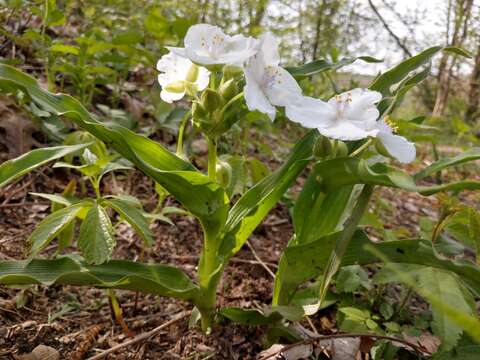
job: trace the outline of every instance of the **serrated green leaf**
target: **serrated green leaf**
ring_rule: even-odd
[[[78,144],[80,145],[66,146],[61,146],[37,149],[31,151],[14,159],[8,160],[0,164],[0,187],[4,186],[21,176],[51,161],[61,158],[66,155],[70,154],[85,148],[90,144]]]
[[[59,210],[51,214],[39,223],[28,239],[28,241],[31,245],[29,250],[30,258],[34,256],[44,248],[64,229],[72,222],[81,210],[85,207],[91,206],[91,202],[86,201],[74,204]]]
[[[77,244],[87,262],[95,264],[101,264],[109,259],[115,245],[115,241],[112,224],[104,208],[97,203],[95,203],[88,212],[81,226]]]
[[[100,122],[96,116],[90,113],[75,99],[66,95],[55,95],[41,88],[33,78],[8,65],[0,64],[0,82],[7,83],[20,89],[27,94],[43,109],[52,113],[65,116],[82,128],[112,147],[119,153],[133,163],[141,170],[161,185],[194,215],[199,219],[207,237],[212,238],[217,236],[225,222],[229,207],[228,200],[223,189],[216,183],[200,172],[190,163],[178,157],[158,143],[141,135],[135,133],[117,124]]]
[[[151,246],[154,242],[152,233],[150,229],[147,221],[140,210],[136,208],[131,206],[128,202],[117,199],[108,199],[104,200],[102,204],[107,207],[111,207],[125,219],[135,230],[142,238],[146,245]]]
[[[405,282],[404,277],[408,276],[416,282],[416,287],[426,289],[437,297],[438,302],[454,306],[456,310],[472,317],[476,311],[472,309],[473,299],[471,298],[467,299],[466,296],[471,297],[456,276],[447,271],[425,266],[408,264],[394,264],[390,263],[385,265],[374,277],[374,281],[379,284],[384,284],[390,282]],[[441,309],[432,304],[433,319],[432,326],[433,332],[442,339],[442,344],[441,348],[446,351],[450,350],[456,345],[459,338],[463,331],[463,328],[457,324]]]
[[[38,193],[34,192],[30,192],[29,194],[31,195],[40,197],[48,200],[54,203],[60,204],[65,206],[69,206],[73,203],[70,200],[61,195],[57,194]]]
[[[79,55],[79,47],[71,45],[64,44],[58,43],[54,43],[49,49],[49,51],[54,52],[66,54]]]
[[[338,273],[336,280],[336,289],[341,292],[353,292],[358,290],[361,286],[367,289],[371,288],[367,272],[359,265],[352,265],[341,268]]]

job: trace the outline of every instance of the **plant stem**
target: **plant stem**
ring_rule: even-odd
[[[211,180],[215,182],[216,180],[216,173],[217,151],[217,146],[216,139],[207,138],[208,146],[208,175],[210,179]]]
[[[370,137],[369,139],[354,151],[350,154],[349,153],[349,157],[354,157],[358,155],[366,149],[372,144],[372,140]]]
[[[413,293],[413,288],[409,287],[408,290],[405,295],[395,312],[392,316],[391,319],[395,319],[401,312],[403,309],[407,304]]]
[[[188,111],[184,116],[180,122],[178,136],[176,150],[176,155],[179,157],[184,158],[184,151],[183,146],[184,132],[192,111]]]

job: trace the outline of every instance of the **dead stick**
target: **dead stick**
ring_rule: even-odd
[[[275,279],[275,275],[272,271],[263,261],[257,254],[255,250],[248,240],[246,243],[255,258],[259,263],[267,272],[273,279]]]
[[[108,355],[120,349],[137,343],[141,341],[145,340],[154,335],[161,330],[171,325],[188,316],[192,311],[185,311],[187,312],[182,312],[176,315],[170,320],[162,324],[148,332],[141,334],[130,340],[123,343],[117,345],[109,349],[87,359],[88,360],[96,360],[105,358]]]

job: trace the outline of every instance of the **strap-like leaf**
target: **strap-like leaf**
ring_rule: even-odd
[[[416,70],[422,66],[429,63],[433,56],[434,56],[443,49],[439,46],[436,46],[429,48],[414,56],[405,60],[377,77],[370,87],[370,89],[380,92],[384,97],[393,96],[392,86],[399,83],[411,73],[411,72]]]
[[[69,118],[82,128],[109,145],[164,187],[194,215],[199,218],[205,231],[214,234],[220,230],[225,221],[228,210],[228,200],[222,188],[199,171],[190,163],[178,157],[156,142],[133,132],[119,125],[103,123],[90,113],[75,99],[66,95],[55,95],[41,88],[33,78],[8,65],[0,64],[0,82],[7,82],[10,88],[16,87],[28,94],[36,103],[49,112]]]
[[[85,261],[67,257],[63,257],[53,260],[36,259],[29,261],[0,261],[0,284],[6,285],[39,284],[47,285],[58,284],[79,285],[121,289],[136,291],[174,297],[184,299],[193,299],[197,294],[199,288],[179,269],[168,266],[147,264],[129,261],[115,260],[99,265],[89,265]]]
[[[357,264],[363,265],[381,262],[372,252],[365,250],[365,246],[372,246],[380,253],[394,263],[406,263],[423,265],[450,271],[458,274],[461,278],[474,292],[478,296],[480,292],[480,267],[467,261],[442,259],[434,250],[430,242],[423,240],[401,240],[378,243],[372,243],[362,231],[357,231],[350,242],[342,259],[341,266]],[[281,277],[283,287],[275,290],[274,299],[279,296],[289,298],[299,285],[309,280],[315,279],[324,272],[332,250],[340,233],[335,233],[323,237],[315,241],[299,245],[287,247],[284,252],[286,265]],[[287,292],[289,294],[280,294],[280,290]]]
[[[279,200],[294,180],[310,161],[313,147],[316,137],[315,131],[311,131],[295,145],[288,160],[278,169],[270,175],[266,177],[244,194],[232,208],[229,213],[225,228],[226,232],[224,243],[223,254],[230,256],[237,252],[242,246],[248,238],[252,232],[264,218],[271,209]]]
[[[95,203],[88,212],[80,228],[80,232],[78,240],[78,246],[86,260],[90,263],[101,264],[109,259],[115,245],[115,241],[112,224],[104,208],[97,203]]]
[[[461,153],[453,157],[444,158],[435,162],[426,168],[419,172],[414,175],[414,179],[421,179],[432,174],[442,170],[448,167],[458,165],[463,163],[480,159],[480,148],[473,148],[469,150]]]
[[[331,190],[341,186],[357,184],[366,184],[400,188],[410,191],[417,192],[423,195],[430,195],[442,191],[470,189],[468,190],[480,189],[480,182],[476,181],[462,181],[432,186],[417,186],[411,176],[398,169],[383,163],[377,163],[373,165],[369,165],[366,160],[353,158],[348,159],[342,158],[336,158],[328,161],[317,163],[313,170],[321,181],[322,186],[327,190]]]
[[[0,187],[2,187],[21,176],[46,163],[63,157],[64,156],[75,152],[88,146],[90,144],[78,144],[80,145],[66,146],[60,146],[45,148],[35,149],[14,159],[8,160],[4,162],[0,165]]]
[[[325,71],[332,70],[337,70],[344,66],[349,65],[358,60],[361,60],[368,63],[378,63],[384,60],[377,59],[370,56],[358,56],[360,57],[348,58],[344,58],[334,64],[323,59],[315,60],[311,62],[298,66],[294,67],[287,67],[286,70],[290,72],[293,76],[297,78],[301,78],[314,75]]]
[[[133,206],[129,202],[116,198],[113,198],[102,201],[104,206],[113,208],[118,214],[130,224],[141,237],[147,245],[153,245],[153,235],[150,229],[147,221],[140,210]]]
[[[54,212],[41,221],[29,237],[28,240],[31,245],[29,253],[32,258],[34,256],[44,248],[64,229],[72,222],[80,211],[84,208],[92,205],[91,201],[82,201]]]

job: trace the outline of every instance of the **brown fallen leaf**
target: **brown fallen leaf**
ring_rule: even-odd
[[[313,352],[313,348],[311,344],[299,344],[294,347],[290,347],[284,351],[281,350],[286,346],[279,344],[274,344],[268,349],[263,351],[258,355],[257,360],[274,360],[276,359],[293,360],[307,359]]]
[[[39,345],[30,353],[17,357],[18,360],[59,360],[60,358],[60,353],[55,349],[49,346],[43,345]]]

